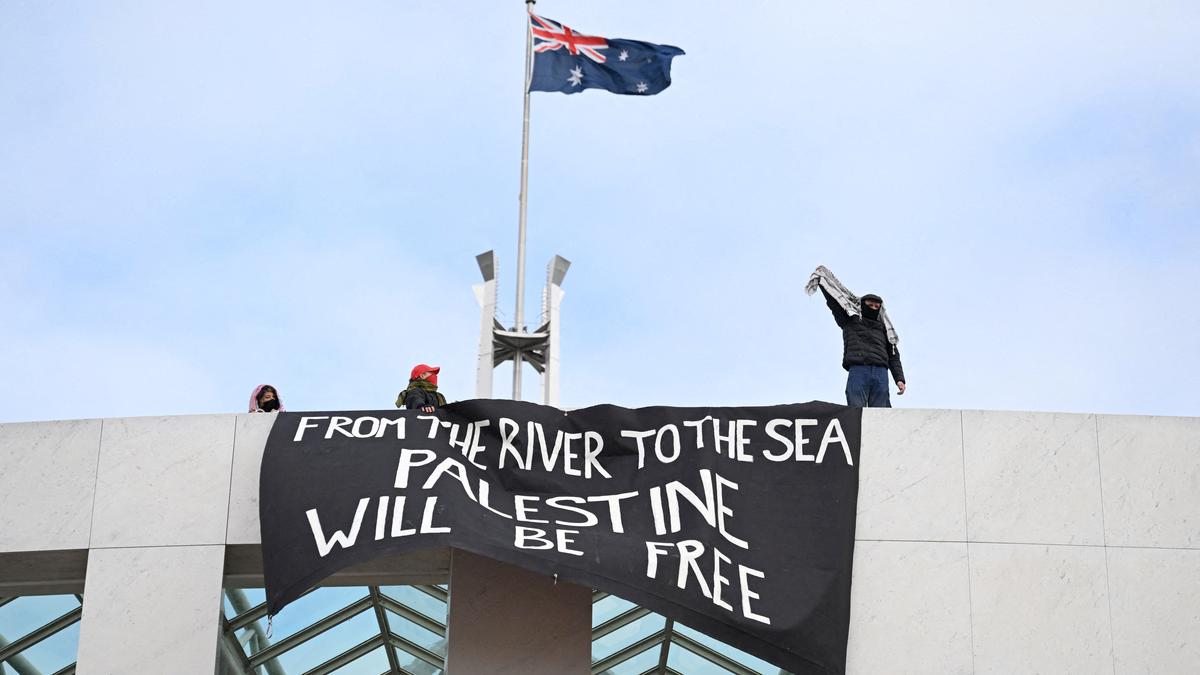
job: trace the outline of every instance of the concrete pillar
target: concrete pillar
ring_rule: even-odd
[[[543,400],[545,405],[556,406],[560,405],[561,304],[564,294],[561,284],[570,265],[569,261],[556,255],[549,264],[547,283],[543,293],[543,309],[549,329],[549,335],[545,351],[545,365],[543,373]]]
[[[92,549],[89,555],[76,671],[77,675],[124,675],[130,673],[170,673],[180,675],[210,675],[215,671],[220,623],[224,545],[202,545]]]
[[[496,257],[492,251],[488,251],[476,257],[484,282],[473,285],[472,289],[481,310],[480,333],[477,361],[477,375],[475,397],[480,398],[492,398],[494,359],[494,329],[497,300]]]
[[[590,673],[591,633],[591,589],[560,581],[484,557],[456,549],[452,552],[446,672],[450,675],[569,675]]]

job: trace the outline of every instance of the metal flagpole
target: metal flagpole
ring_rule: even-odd
[[[519,224],[517,258],[517,271],[515,317],[514,331],[523,332],[525,246],[526,233],[529,129],[530,109],[530,87],[532,68],[532,36],[529,15],[536,0],[526,0],[527,12],[525,23],[527,36],[526,53],[522,150],[521,163],[521,179],[519,199]],[[513,400],[521,400],[522,354],[518,349],[513,357]]]

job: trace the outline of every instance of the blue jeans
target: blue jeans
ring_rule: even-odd
[[[856,365],[849,368],[846,389],[847,405],[853,407],[890,407],[889,378],[889,369],[882,366],[876,366]]]

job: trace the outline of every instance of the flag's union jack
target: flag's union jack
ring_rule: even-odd
[[[606,56],[597,50],[608,48],[608,40],[602,37],[587,36],[575,32],[568,26],[531,14],[531,32],[535,40],[534,51],[544,52],[562,49],[573,55],[583,54],[598,63],[606,63]]]

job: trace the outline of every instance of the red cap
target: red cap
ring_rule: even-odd
[[[436,367],[423,364],[419,364],[412,369],[410,376],[410,381],[419,378],[423,373],[430,372],[434,373],[427,379],[434,385],[437,386],[437,375],[440,371],[440,367]]]

